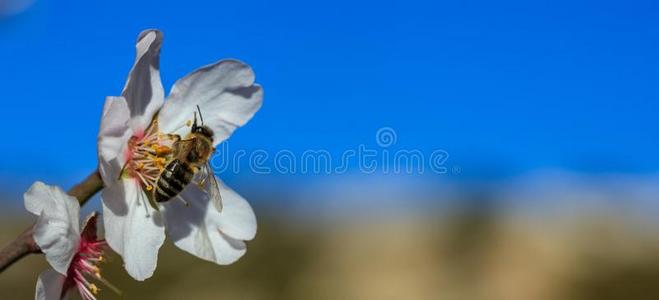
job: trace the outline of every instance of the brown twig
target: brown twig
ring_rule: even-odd
[[[32,225],[22,233],[13,241],[3,248],[0,252],[0,274],[2,272],[14,263],[31,253],[40,253],[41,251],[33,238],[33,225]],[[77,198],[81,206],[85,204],[90,198],[103,188],[103,183],[98,171],[94,171],[83,180],[68,191],[68,194]]]

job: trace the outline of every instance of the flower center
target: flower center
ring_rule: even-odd
[[[136,135],[130,138],[128,145],[127,161],[122,174],[137,179],[144,190],[148,191],[152,191],[160,174],[172,156],[172,147],[176,139],[174,135],[163,134],[158,130],[157,119],[154,119],[143,135]]]
[[[63,293],[74,287],[78,290],[80,295],[83,300],[95,300],[100,289],[93,281],[102,283],[109,288],[120,294],[119,290],[104,279],[101,275],[101,271],[99,267],[100,263],[104,262],[103,252],[107,245],[106,240],[86,240],[84,237],[80,242],[79,247],[68,269],[66,280],[64,286]]]

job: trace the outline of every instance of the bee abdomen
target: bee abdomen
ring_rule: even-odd
[[[192,179],[193,173],[188,165],[179,159],[175,159],[166,166],[157,182],[155,192],[155,198],[156,202],[165,202],[178,195]]]

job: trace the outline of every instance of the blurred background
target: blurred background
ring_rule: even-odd
[[[659,4],[654,1],[537,1],[467,2],[419,1],[190,1],[171,3],[147,1],[0,0],[0,127],[5,129],[0,153],[0,245],[8,243],[35,220],[23,209],[22,194],[34,180],[70,187],[96,168],[96,136],[104,97],[120,93],[134,58],[134,41],[141,30],[159,27],[165,35],[161,58],[161,74],[166,91],[179,78],[198,67],[229,56],[250,63],[265,91],[264,107],[220,149],[212,162],[221,178],[251,202],[259,220],[259,232],[241,261],[223,268],[185,254],[166,241],[154,276],[142,284],[129,279],[116,255],[105,267],[106,277],[123,290],[123,299],[432,299],[659,299],[659,120]],[[47,265],[43,257],[34,254],[0,275],[0,299],[32,299],[37,277]],[[101,208],[97,197],[83,209],[84,213]],[[106,289],[101,298],[121,298]]]

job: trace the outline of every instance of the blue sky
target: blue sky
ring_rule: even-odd
[[[0,126],[5,129],[0,155],[0,180],[6,183],[15,180],[78,178],[96,166],[95,139],[104,96],[119,94],[133,60],[135,38],[142,29],[159,28],[166,34],[161,57],[161,71],[166,90],[177,79],[196,68],[224,57],[238,58],[252,65],[265,91],[264,106],[254,119],[233,137],[231,147],[275,151],[287,148],[297,153],[308,149],[326,149],[335,154],[363,143],[373,145],[376,129],[387,126],[397,130],[397,147],[430,151],[441,148],[450,153],[452,162],[473,173],[491,169],[504,173],[517,173],[542,168],[558,168],[586,172],[650,173],[659,169],[659,4],[648,1],[618,3],[537,1],[502,2],[376,1],[283,2],[279,1],[191,1],[163,3],[159,1],[37,1],[29,10],[0,22],[0,76],[1,98]]]

